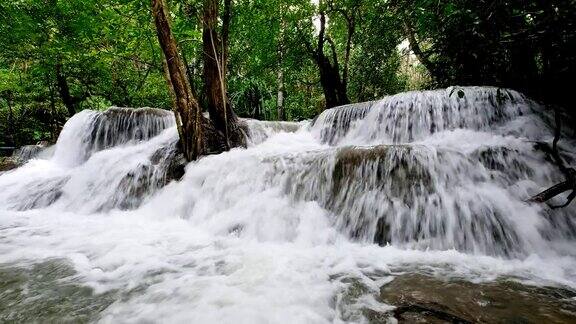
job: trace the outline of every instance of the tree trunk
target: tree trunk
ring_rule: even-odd
[[[314,55],[314,59],[320,71],[320,82],[324,93],[327,109],[342,105],[349,103],[346,87],[340,76],[338,61],[334,44],[325,34],[325,25],[326,21],[325,12],[320,12],[320,29],[318,39],[318,45]],[[332,58],[333,62],[331,63],[329,59],[324,53],[324,46],[326,39],[330,43],[332,54]]]
[[[437,83],[441,83],[445,81],[443,76],[438,66],[432,62],[426,54],[422,51],[418,42],[416,38],[416,33],[412,24],[408,17],[404,17],[404,30],[409,42],[410,48],[420,63],[427,69],[431,76]]]
[[[277,78],[278,87],[277,96],[277,114],[278,120],[282,121],[286,120],[285,110],[284,103],[284,78],[283,71],[281,66],[278,67]]]
[[[356,22],[355,13],[350,14],[352,15],[344,15],[347,23],[347,39],[345,51],[344,68],[342,74],[342,81],[344,89],[347,89],[349,70],[349,66],[352,42],[355,31],[356,26]]]
[[[246,97],[248,105],[248,108],[250,112],[250,116],[255,119],[262,119],[262,104],[260,90],[256,85],[252,85],[246,93]]]
[[[152,11],[156,27],[159,42],[165,57],[165,76],[169,85],[173,98],[173,108],[178,126],[182,151],[185,157],[188,161],[195,160],[201,155],[205,154],[205,149],[203,135],[203,120],[199,103],[193,95],[191,88],[188,82],[185,68],[178,51],[177,43],[171,31],[170,24],[168,18],[168,12],[164,0],[152,0]]]
[[[226,74],[227,72],[227,43],[230,19],[230,0],[225,0],[222,31],[222,38],[219,37],[217,30],[219,0],[204,0],[203,25],[204,78],[205,86],[204,87],[210,118],[213,123],[216,130],[222,133],[225,139],[227,149],[238,146],[245,146],[245,135],[239,125],[238,119],[232,109],[227,96]]]
[[[165,57],[164,66],[165,78],[171,93],[176,121],[180,138],[182,151],[187,160],[192,161],[205,154],[219,153],[235,146],[245,145],[246,141],[245,134],[236,116],[228,103],[226,95],[225,71],[226,51],[217,50],[222,45],[215,30],[216,26],[218,9],[218,2],[213,0],[205,0],[203,42],[205,65],[204,78],[209,106],[210,120],[203,117],[200,105],[190,85],[185,66],[178,49],[177,43],[171,31],[165,0],[152,0],[152,9],[159,42]],[[230,7],[230,0],[225,0],[227,11]],[[224,18],[225,24],[229,24],[230,16]],[[227,38],[227,27],[222,29]]]
[[[330,64],[329,60],[324,56],[319,58],[317,64],[319,68],[320,72],[320,81],[323,91],[325,97],[326,105],[327,109],[342,105],[349,103],[346,97],[341,96],[341,88],[342,90],[341,82],[338,69],[337,71],[334,66]]]
[[[188,83],[190,86],[192,93],[197,100],[201,102],[201,98],[198,97],[198,93],[195,86],[193,77],[194,75],[192,70],[191,69],[185,54],[182,51],[182,57],[185,68],[185,69],[187,75]]]
[[[73,97],[71,96],[68,83],[66,78],[62,72],[62,64],[57,62],[56,67],[56,76],[57,84],[60,96],[67,110],[70,117],[76,113],[76,103]]]
[[[55,99],[54,88],[52,84],[50,84],[50,80],[48,80],[49,84],[50,102],[50,113],[51,123],[50,121],[51,127],[51,141],[52,143],[56,143],[59,134],[61,130],[58,126],[56,107],[55,103]]]
[[[527,201],[540,203],[545,202],[566,191],[571,191],[566,200],[565,204],[556,206],[549,205],[552,208],[562,208],[568,206],[576,197],[576,170],[566,166],[559,152],[558,145],[562,132],[561,128],[562,122],[562,118],[558,107],[554,105],[555,125],[555,133],[551,149],[549,152],[553,161],[558,167],[565,177],[566,181],[555,185],[532,197]]]
[[[14,146],[16,145],[14,128],[14,123],[13,106],[12,108],[13,102],[13,95],[12,91],[8,90],[6,91],[5,92],[5,98],[7,102],[8,109],[8,113],[7,128],[8,134],[7,139],[9,140],[8,145],[9,146]]]
[[[284,47],[284,38],[285,20],[284,20],[282,7],[280,7],[280,23],[277,52],[278,53],[277,80],[277,119],[281,121],[287,120],[286,119],[284,104],[284,73],[283,69]]]

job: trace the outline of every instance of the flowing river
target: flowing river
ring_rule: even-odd
[[[403,305],[397,295],[413,286],[429,297],[446,288],[439,298],[469,298],[470,305],[456,305],[436,317],[457,313],[470,321],[491,322],[490,314],[501,320],[501,308],[489,309],[496,299],[510,300],[528,295],[526,303],[510,304],[507,313],[536,313],[539,306],[545,317],[523,318],[529,321],[570,322],[576,318],[576,203],[560,210],[525,202],[529,197],[564,179],[542,148],[553,140],[552,118],[540,105],[511,90],[470,87],[399,94],[369,103],[354,104],[325,111],[313,121],[299,123],[247,121],[251,141],[248,148],[205,157],[186,166],[184,176],[177,182],[176,130],[171,112],[148,108],[135,109],[111,108],[104,112],[82,111],[67,121],[52,154],[44,154],[11,171],[0,173],[0,322],[47,322],[287,323],[394,322],[394,307]],[[576,158],[576,143],[565,138],[560,143],[561,153],[568,163]],[[496,296],[490,298],[472,295],[475,290]],[[475,307],[484,315],[465,315]],[[553,202],[564,203],[565,194]]]

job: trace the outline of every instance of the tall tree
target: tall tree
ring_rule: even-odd
[[[576,13],[573,0],[535,1],[518,0],[500,1],[486,0],[464,1],[391,0],[390,5],[404,24],[405,36],[409,40],[414,53],[435,79],[435,86],[462,85],[490,85],[515,89],[537,99],[567,107],[569,113],[576,117],[576,110],[570,108],[573,101],[570,90],[574,73],[576,73]]]
[[[285,88],[284,83],[284,69],[283,65],[284,57],[284,52],[286,48],[284,38],[284,30],[286,26],[284,15],[283,6],[280,2],[279,14],[280,12],[280,17],[279,32],[277,48],[278,61],[277,66],[277,99],[276,103],[277,113],[277,119],[281,121],[286,119],[286,115],[284,103]]]
[[[353,40],[357,26],[357,16],[361,6],[361,2],[357,1],[348,2],[343,0],[338,2],[331,0],[327,2],[320,0],[318,6],[319,11],[318,18],[318,30],[317,43],[315,48],[308,42],[304,42],[311,56],[319,69],[320,78],[320,82],[325,96],[326,108],[330,108],[341,105],[346,104],[350,102],[347,91],[349,75],[351,53],[353,44]],[[332,19],[339,15],[343,20],[345,26],[343,64],[339,61],[337,45],[331,34],[327,25],[329,14]],[[325,49],[327,43],[329,55],[326,55]]]
[[[320,1],[319,26],[319,30],[316,49],[312,48],[311,44],[307,43],[307,46],[312,57],[318,67],[320,75],[320,81],[324,94],[326,104],[326,108],[330,108],[349,103],[345,84],[340,75],[340,70],[337,53],[336,46],[331,37],[327,35],[326,26],[326,13],[322,1]],[[325,54],[324,49],[326,42],[330,45],[331,59]]]
[[[154,18],[159,42],[165,57],[165,76],[173,97],[173,106],[179,132],[183,153],[188,160],[194,160],[202,155],[224,151],[236,146],[245,145],[245,134],[227,99],[225,78],[226,72],[227,51],[226,47],[230,17],[230,0],[225,1],[225,11],[221,39],[216,31],[218,16],[218,2],[213,0],[204,0],[203,21],[203,45],[205,62],[204,71],[205,90],[208,101],[209,120],[203,117],[200,105],[190,85],[186,67],[178,49],[178,44],[173,35],[168,18],[168,11],[165,0],[152,0],[152,10]]]
[[[173,97],[173,108],[176,119],[178,129],[183,153],[187,160],[194,160],[205,153],[203,138],[202,116],[200,106],[193,93],[187,77],[185,67],[183,63],[178,50],[177,43],[173,35],[170,27],[168,11],[164,0],[152,0],[152,10],[159,42],[165,57],[165,73],[166,79]]]
[[[224,134],[226,149],[237,146],[245,145],[243,130],[239,126],[239,121],[231,106],[227,93],[227,85],[226,81],[228,57],[228,42],[231,14],[231,0],[224,0],[224,10],[222,18],[222,26],[219,34],[218,29],[219,7],[219,0],[204,0],[203,17],[203,30],[202,34],[203,46],[204,70],[203,75],[205,84],[204,89],[207,100],[207,107],[210,117],[216,129]]]
[[[77,107],[80,102],[84,100],[89,96],[87,92],[83,94],[78,96],[73,96],[70,92],[70,88],[67,79],[62,70],[62,65],[59,61],[55,66],[56,81],[61,99],[67,109],[68,113],[70,117],[74,115],[77,111]]]

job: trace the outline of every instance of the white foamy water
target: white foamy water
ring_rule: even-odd
[[[172,119],[163,112],[149,109],[135,111],[116,108],[107,113],[81,112],[66,123],[52,159],[34,159],[18,169],[0,175],[0,264],[24,266],[46,260],[65,260],[76,272],[65,280],[94,288],[94,294],[112,294],[113,300],[95,320],[104,322],[295,323],[363,322],[362,307],[386,312],[390,308],[371,297],[397,273],[418,271],[482,282],[509,277],[534,284],[576,288],[576,209],[551,210],[545,206],[525,203],[526,198],[563,179],[555,166],[545,161],[545,154],[535,148],[534,142],[551,140],[551,132],[541,107],[514,92],[487,88],[462,88],[396,95],[376,102],[327,110],[310,125],[248,121],[253,145],[189,163],[182,180],[169,182],[176,138]],[[354,279],[366,288],[366,296],[353,300],[344,297]],[[574,143],[563,141],[565,156],[574,157]]]

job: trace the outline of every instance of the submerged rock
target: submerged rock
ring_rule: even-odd
[[[485,191],[477,190],[492,180],[496,172],[508,183],[519,177],[498,171],[491,172],[476,158],[457,152],[432,148],[417,144],[397,144],[372,146],[350,146],[267,160],[275,164],[271,172],[283,185],[286,192],[297,200],[315,201],[332,213],[335,226],[349,237],[359,241],[406,246],[412,248],[455,249],[493,255],[519,255],[523,253],[520,237],[509,217],[513,205],[499,205],[491,199],[484,198]],[[509,195],[503,189],[500,195]]]
[[[365,312],[371,323],[385,323],[389,315],[393,315],[400,323],[571,323],[576,322],[576,292],[561,288],[528,286],[517,282],[501,280],[487,283],[473,283],[466,281],[454,279],[447,280],[419,274],[407,274],[396,277],[392,282],[380,288],[379,301],[395,306],[394,310],[387,314],[370,311]]]
[[[387,198],[398,198],[407,204],[411,203],[410,199],[416,194],[428,194],[432,192],[431,183],[431,176],[427,167],[418,158],[414,151],[414,147],[407,145],[381,145],[373,147],[346,147],[338,151],[332,176],[334,181],[333,190],[335,196],[345,194],[352,182],[360,178],[368,180],[363,182],[363,190],[369,190],[388,189],[390,194]],[[340,196],[335,200],[340,200]]]
[[[75,271],[70,264],[62,260],[50,260],[43,262],[37,263],[27,267],[18,267],[7,265],[0,265],[0,322],[5,323],[86,323],[96,321],[100,313],[114,301],[113,293],[96,294],[94,290],[74,280]]]
[[[21,147],[14,151],[13,156],[20,164],[24,163],[29,160],[37,156],[46,146],[47,145],[26,145]]]
[[[13,194],[7,205],[10,208],[16,210],[25,210],[41,208],[49,206],[58,200],[62,195],[62,189],[70,178],[69,176],[65,176],[61,177],[57,177],[45,179],[33,183],[29,183],[27,187]],[[23,196],[27,196],[27,199],[17,199]]]

